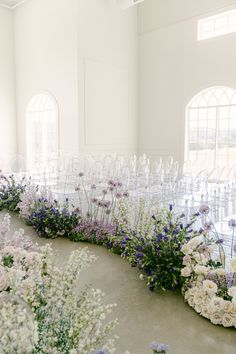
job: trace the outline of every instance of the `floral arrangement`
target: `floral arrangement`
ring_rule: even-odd
[[[227,272],[223,267],[220,257],[217,257],[218,251],[218,247],[220,240],[215,240],[209,236],[209,231],[204,231],[201,236],[198,236],[192,239],[182,247],[182,251],[185,255],[183,259],[183,264],[184,266],[181,272],[182,275],[185,279],[185,283],[183,289],[184,297],[187,302],[197,313],[210,320],[213,324],[222,325],[225,327],[236,327],[236,259],[232,259],[230,272]]]
[[[196,220],[195,214],[190,222],[185,226],[183,222],[183,215],[175,216],[171,205],[168,210],[162,209],[154,215],[149,212],[153,209],[150,209],[146,213],[141,200],[140,205],[141,210],[138,211],[139,219],[134,229],[127,227],[127,223],[119,223],[121,229],[119,233],[123,235],[122,241],[122,256],[126,258],[133,266],[137,266],[142,272],[141,279],[144,279],[151,290],[159,289],[166,290],[181,288],[183,283],[181,273],[183,259],[183,255],[181,248],[187,241],[195,236],[199,233],[191,228]],[[121,228],[123,224],[125,227]]]
[[[92,353],[101,345],[109,354],[114,352],[114,340],[106,339],[108,335],[115,325],[117,321],[103,322],[112,310],[115,305],[103,305],[102,301],[103,295],[101,291],[88,288],[79,293],[76,287],[80,272],[96,259],[85,250],[78,250],[72,253],[68,261],[59,269],[53,264],[52,251],[49,245],[42,248],[35,246],[24,237],[23,230],[17,231],[9,241],[6,236],[10,226],[10,218],[7,214],[0,225],[0,236],[1,240],[0,255],[0,293],[1,299],[9,297],[20,301],[5,301],[0,308],[1,318],[3,325],[0,329],[5,332],[0,337],[0,346],[3,353],[15,352],[38,353],[64,353],[72,354],[81,353],[88,354]],[[14,334],[15,341],[10,340]]]
[[[77,226],[80,220],[80,217],[77,210],[70,211],[70,206],[67,198],[65,202],[62,206],[55,200],[53,200],[51,194],[44,190],[39,190],[38,186],[28,185],[25,190],[20,197],[20,201],[17,206],[19,211],[20,216],[25,220],[27,224],[31,225],[35,229],[39,236],[49,238],[55,238],[59,236],[64,236],[69,238],[73,237],[75,227]]]
[[[28,180],[27,182],[24,176],[20,181],[16,181],[14,175],[9,175],[11,176],[7,177],[4,175],[0,175],[0,210],[1,210],[5,209],[9,211],[17,212],[19,211],[18,206],[19,201],[22,194],[25,190],[26,187],[29,182]]]

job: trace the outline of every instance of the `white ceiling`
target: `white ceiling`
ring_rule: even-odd
[[[22,3],[26,1],[27,0],[0,0],[0,6],[6,7],[12,9],[13,9]]]

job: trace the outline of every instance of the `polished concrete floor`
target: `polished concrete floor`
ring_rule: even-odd
[[[110,253],[103,247],[78,243],[73,243],[65,239],[57,239],[51,241],[53,247],[58,260],[62,265],[64,260],[68,257],[71,251],[80,247],[88,247],[90,251],[98,257],[98,260],[88,269],[83,272],[81,276],[81,286],[90,285],[94,287],[102,289],[106,294],[105,300],[109,303],[116,303],[117,307],[113,315],[119,319],[119,324],[116,329],[116,333],[120,338],[116,344],[118,354],[123,354],[127,348],[132,354],[147,354],[152,352],[147,348],[151,341],[159,341],[170,345],[171,349],[170,353],[177,354],[236,354],[236,330],[212,325],[209,321],[201,317],[185,304],[181,295],[176,293],[169,292],[163,293],[152,293],[139,278],[138,272],[118,256]],[[26,234],[43,246],[48,240],[38,238],[32,228],[25,226],[19,218],[13,215],[12,218],[12,230],[22,227],[26,230]]]

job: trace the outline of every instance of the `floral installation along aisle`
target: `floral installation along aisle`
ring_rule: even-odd
[[[1,353],[30,354],[38,353],[45,354],[111,354],[115,352],[114,343],[116,337],[108,339],[118,320],[106,321],[107,315],[111,313],[115,305],[105,305],[102,301],[104,294],[99,290],[88,288],[78,293],[76,287],[81,271],[87,268],[96,258],[85,249],[74,251],[62,268],[58,268],[54,265],[51,246],[47,245],[43,247],[33,244],[24,234],[24,230],[20,229],[10,236],[10,215],[6,214],[0,224],[0,343]],[[168,346],[153,341],[150,346],[154,353],[168,353]],[[104,348],[97,350],[98,346]]]
[[[128,192],[124,190],[121,182],[111,180],[107,182],[102,192],[97,193],[97,185],[88,186],[84,181],[84,174],[80,173],[80,182],[76,189],[77,195],[77,200],[74,207],[67,198],[64,204],[58,203],[46,189],[37,187],[29,181],[23,180],[17,183],[13,176],[8,178],[3,175],[0,193],[0,208],[15,211],[30,225],[35,229],[39,236],[48,238],[65,237],[73,241],[84,241],[102,245],[125,258],[132,266],[140,269],[140,276],[151,290],[182,290],[186,302],[200,314],[209,319],[212,323],[222,325],[226,327],[236,327],[236,258],[226,259],[222,243],[214,229],[214,225],[209,218],[209,209],[208,205],[203,205],[190,217],[176,211],[171,204],[168,209],[158,207],[158,201],[153,198],[131,198]],[[236,220],[229,220],[233,231],[236,226]]]

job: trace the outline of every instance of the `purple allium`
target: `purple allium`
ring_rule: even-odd
[[[75,191],[80,191],[80,186],[77,186],[75,189]]]
[[[114,185],[114,181],[113,180],[109,180],[108,183],[108,185],[113,186]]]
[[[128,191],[127,191],[123,193],[123,197],[128,198],[129,196],[129,195]]]
[[[120,182],[118,182],[117,185],[118,187],[122,187],[124,185]]]
[[[92,190],[96,190],[96,185],[94,184],[92,184],[91,187]]]
[[[112,191],[110,192],[114,191],[114,187],[112,185],[110,188],[109,186],[109,191]]]
[[[83,177],[84,175],[83,171],[82,173],[81,171],[79,174],[79,177]]]
[[[229,220],[228,224],[229,228],[234,229],[236,226],[236,220],[232,218],[232,219]]]
[[[105,188],[103,191],[102,189],[102,192],[105,196],[107,194],[107,190]]]
[[[98,199],[96,198],[92,198],[92,203],[97,203]]]
[[[199,208],[199,213],[203,215],[205,215],[209,214],[210,210],[210,207],[208,205],[204,204],[202,204]]]
[[[122,198],[122,193],[117,192],[116,195],[117,200],[118,199]]]

